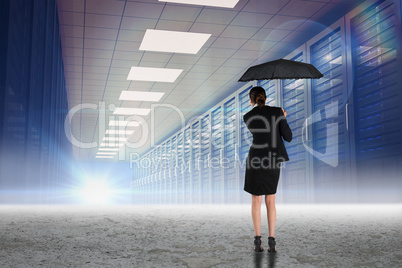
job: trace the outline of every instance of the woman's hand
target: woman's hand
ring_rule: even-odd
[[[281,108],[285,116],[286,117],[287,117],[287,113],[286,110],[285,110],[282,108]]]

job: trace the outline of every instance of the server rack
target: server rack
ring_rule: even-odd
[[[145,169],[141,166],[141,162],[139,161],[135,167],[137,170],[138,176],[136,182],[136,184],[131,188],[133,188],[133,192],[135,195],[132,200],[133,200],[134,203],[140,204],[144,201],[143,196],[144,192],[143,179],[145,175]]]
[[[154,157],[152,158],[153,164],[154,179],[153,182],[155,189],[155,193],[154,198],[155,202],[153,203],[160,203],[161,189],[160,177],[160,173],[159,166],[157,165],[160,158],[160,145],[153,150],[154,154]]]
[[[222,162],[222,165],[224,173],[224,203],[233,203],[237,201],[238,184],[236,184],[237,178],[236,166],[234,165],[235,161],[235,152],[236,130],[236,99],[234,96],[223,104],[224,118],[223,116],[224,144],[223,146],[224,150],[224,158]]]
[[[173,203],[178,203],[178,158],[177,141],[177,137],[175,134],[171,139],[171,170],[172,168],[171,177],[171,194],[172,192],[171,201]]]
[[[178,162],[177,183],[177,193],[178,198],[177,202],[181,204],[184,203],[184,174],[183,176],[184,170],[184,148],[183,131],[178,132],[177,141],[177,154]]]
[[[168,156],[170,148],[169,144],[169,140],[165,141],[163,146],[162,161],[163,178],[164,182],[164,199],[163,203],[166,204],[168,201],[170,193],[169,184],[169,173],[168,162],[167,160],[169,159]]]
[[[157,203],[157,199],[159,194],[158,191],[157,177],[157,171],[155,168],[154,164],[152,162],[151,166],[151,170],[152,174],[151,173],[152,195],[152,203]],[[156,159],[155,158],[157,157],[157,153],[154,149],[151,153],[151,161]]]
[[[305,79],[288,79],[281,80],[280,89],[283,104],[281,106],[287,111],[288,115],[286,119],[293,133],[293,139],[291,143],[284,142],[287,150],[290,160],[282,165],[281,180],[284,188],[283,197],[284,202],[311,202],[312,196],[312,186],[311,177],[309,173],[311,162],[311,157],[304,148],[308,134],[305,137],[303,131],[307,130],[306,125],[308,113],[307,90],[307,84]],[[306,52],[304,45],[285,58],[296,61],[306,62]]]
[[[156,149],[157,159],[155,159],[156,163],[155,162],[156,176],[156,184],[158,185],[157,189],[158,188],[157,192],[158,198],[157,196],[158,203],[160,203],[162,202],[163,190],[163,173],[161,169],[160,163],[162,152],[162,145],[159,145]]]
[[[171,197],[172,199],[172,169],[171,156],[172,152],[171,143],[171,139],[168,139],[166,143],[166,154],[164,157],[164,164],[166,168],[165,172],[166,184],[166,204],[171,204],[172,202]]]
[[[160,146],[158,146],[154,151],[154,156],[153,160],[155,161],[153,168],[154,168],[154,184],[156,189],[155,190],[155,196],[154,201],[155,199],[156,203],[160,203],[161,189],[160,177],[160,173],[159,166],[155,166],[157,165],[157,161],[159,161],[160,157]]]
[[[201,118],[201,176],[201,182],[202,200],[206,203],[210,203],[212,200],[212,190],[211,169],[209,163],[210,159],[211,145],[211,128],[210,113]]]
[[[357,185],[358,189],[369,189],[375,187],[379,190],[384,190],[385,186],[397,188],[401,186],[398,178],[400,170],[402,142],[401,128],[402,122],[401,106],[402,100],[400,89],[402,82],[401,59],[402,61],[401,50],[397,51],[402,42],[401,38],[400,5],[399,1],[367,1],[365,10],[357,9],[346,16],[348,43],[350,50],[348,55],[351,60],[348,66],[353,72],[354,76],[349,78],[349,84],[353,91],[353,105],[351,110],[354,132],[353,138],[355,158]],[[371,197],[367,195],[366,200]]]
[[[40,2],[26,1],[8,1],[1,1],[1,12],[2,28],[8,31],[1,31],[2,46],[0,69],[0,97],[0,127],[2,131],[0,138],[0,175],[2,188],[18,188],[25,191],[25,202],[29,202],[31,198],[30,191],[35,189],[42,192],[37,201],[46,203],[60,197],[60,185],[69,183],[71,176],[70,164],[66,163],[65,159],[71,156],[72,147],[64,130],[64,121],[68,111],[67,95],[64,74],[60,34],[59,20],[55,1],[44,1]],[[14,153],[8,155],[9,150]],[[3,195],[0,199],[3,202]]]
[[[149,167],[147,169],[147,175],[145,179],[145,184],[144,186],[145,190],[146,198],[144,198],[144,202],[146,202],[150,203],[151,201],[152,196],[151,193],[152,193],[151,189],[152,185],[150,184],[151,174],[151,167],[149,164]],[[148,153],[146,157],[148,158],[146,159],[150,159],[150,153]]]
[[[153,198],[152,190],[152,186],[153,188],[151,181],[152,181],[151,178],[152,173],[151,169],[151,165],[150,164],[149,171],[146,181],[146,193],[148,194],[147,197],[147,202],[152,203],[152,196]],[[151,154],[149,152],[148,157],[150,160]]]
[[[349,118],[347,118],[350,103],[349,96],[350,92],[347,87],[346,54],[344,20],[343,18],[332,25],[326,30],[316,36],[307,43],[308,51],[308,57],[311,63],[324,74],[324,78],[311,80],[311,87],[309,97],[311,112],[309,124],[312,134],[310,154],[313,154],[313,166],[312,173],[314,184],[314,199],[318,202],[327,202],[332,201],[342,195],[345,202],[352,201],[352,196],[354,188],[353,179],[351,175],[351,162],[349,138]]]
[[[212,111],[211,116],[212,121],[211,124],[212,131],[211,136],[211,167],[212,189],[213,193],[212,194],[213,202],[216,203],[223,202],[224,183],[224,179],[222,175],[223,170],[220,166],[221,153],[223,148],[222,143],[222,106],[218,106],[215,110]]]
[[[148,168],[142,168],[143,170],[143,177],[141,179],[141,189],[142,193],[140,197],[141,197],[141,199],[140,203],[142,204],[147,202],[148,195],[146,195],[147,193],[147,183],[146,185],[148,174]],[[145,163],[144,164],[145,166]]]
[[[131,191],[131,204],[133,204],[138,203],[139,193],[139,188],[137,184],[138,182],[138,178],[140,177],[138,173],[139,170],[137,168],[133,167],[132,168],[132,176],[133,180],[132,180],[130,185]]]
[[[239,136],[238,140],[239,150],[239,174],[238,187],[241,191],[240,198],[240,202],[244,202],[249,199],[249,193],[247,193],[243,190],[244,186],[245,173],[246,167],[246,160],[250,147],[252,143],[252,135],[244,122],[243,116],[251,109],[249,98],[249,92],[253,85],[248,85],[241,89],[238,94],[239,104],[239,121],[238,130]]]
[[[163,173],[161,169],[160,163],[162,152],[162,145],[160,145],[155,149],[157,157],[155,160],[156,178],[157,192],[156,190],[157,196],[157,203],[162,203],[163,193]]]
[[[151,187],[150,183],[151,173],[151,167],[150,162],[146,162],[148,163],[147,170],[147,174],[145,178],[145,184],[144,186],[145,190],[146,198],[144,198],[144,202],[150,202],[152,196],[151,195]],[[151,154],[149,153],[151,152],[147,153],[145,157],[149,160]]]
[[[192,159],[191,164],[192,178],[192,182],[191,191],[193,196],[192,201],[192,203],[201,203],[201,194],[200,196],[201,185],[200,181],[201,175],[201,170],[199,166],[200,152],[200,123],[201,122],[197,121],[196,122],[192,124],[192,135],[191,139]]]
[[[192,173],[190,170],[191,166],[191,157],[192,159],[191,152],[191,136],[190,134],[191,130],[190,126],[184,129],[184,148],[183,169],[183,173],[184,179],[183,177],[184,187],[184,199],[186,204],[191,202],[192,197],[191,196],[192,194],[190,190],[191,189],[192,177]]]
[[[263,81],[259,81],[258,85],[264,88],[266,92],[266,105],[270,106],[274,106],[274,107],[278,105],[277,102],[278,97],[277,99],[278,88],[277,90],[278,81],[276,80],[261,80]]]
[[[161,175],[160,179],[161,181],[161,185],[162,191],[161,196],[162,200],[161,201],[164,205],[166,202],[167,191],[166,170],[164,161],[166,154],[166,142],[164,142],[161,147],[160,164],[159,162],[160,167],[160,171]]]

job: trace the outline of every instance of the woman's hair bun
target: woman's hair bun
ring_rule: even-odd
[[[259,105],[265,105],[265,96],[264,98],[263,93],[262,95],[261,93],[257,95],[256,99],[256,103]]]
[[[265,104],[266,99],[266,95],[265,91],[262,87],[258,86],[256,86],[251,89],[249,93],[249,96],[253,103],[255,103],[260,107],[264,106]]]

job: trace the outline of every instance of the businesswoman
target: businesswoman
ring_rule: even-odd
[[[261,219],[261,209],[262,195],[265,195],[265,202],[267,209],[268,227],[269,231],[268,244],[269,245],[268,252],[276,252],[276,244],[274,236],[276,216],[275,197],[280,173],[281,163],[289,160],[282,138],[287,142],[291,142],[292,138],[292,132],[286,120],[287,112],[281,108],[269,106],[265,105],[266,99],[266,95],[265,90],[261,87],[253,87],[249,93],[250,103],[253,108],[242,117],[253,137],[253,141],[246,160],[246,170],[245,175],[244,190],[252,195],[252,218],[255,232],[254,243],[254,250],[258,252],[263,251],[260,231]]]

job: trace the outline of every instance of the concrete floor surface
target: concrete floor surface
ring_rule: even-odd
[[[268,253],[267,239],[268,235],[266,207],[262,205],[262,238],[264,253],[253,252],[254,231],[252,222],[250,205],[199,205],[177,206],[158,205],[108,206],[78,206],[6,205],[0,206],[0,267],[203,267],[402,267],[402,204],[326,205],[297,205],[277,204],[277,217],[275,235],[278,253],[272,254]]]

